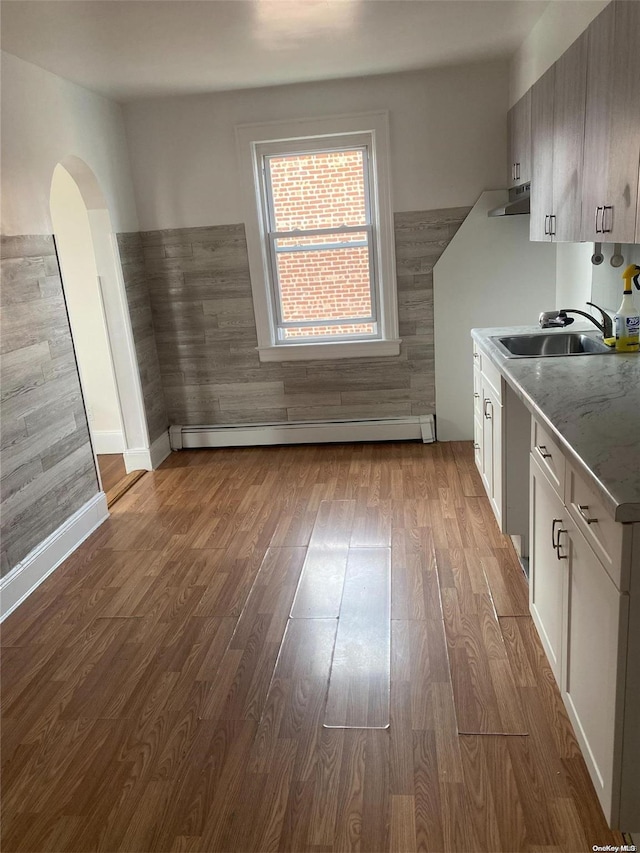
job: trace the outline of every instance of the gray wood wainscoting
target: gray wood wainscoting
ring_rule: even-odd
[[[152,443],[163,433],[167,431],[168,423],[150,301],[140,235],[135,232],[117,235],[119,251],[142,389],[150,442]]]
[[[138,258],[139,238],[142,246],[162,381],[169,423],[182,425],[219,424],[397,417],[435,413],[432,268],[470,210],[466,207],[395,214],[395,226],[401,351],[398,357],[278,363],[263,364],[259,361],[244,224],[164,230],[118,235],[128,294],[133,276],[142,294],[143,267]],[[133,319],[137,303],[130,303]]]
[[[98,484],[53,238],[45,235],[1,236],[0,247],[2,281],[0,334],[2,403],[1,410],[0,482],[2,525],[2,576],[17,565],[25,556],[98,492]]]

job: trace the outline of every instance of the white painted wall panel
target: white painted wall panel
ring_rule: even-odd
[[[515,104],[520,98],[568,48],[611,0],[552,0],[511,61],[510,76],[509,107]]]
[[[471,328],[535,324],[541,311],[556,304],[556,244],[529,242],[529,216],[521,215],[489,218],[486,212],[506,201],[506,191],[483,193],[434,268],[434,313],[437,439],[442,440],[473,440],[473,384]]]
[[[54,169],[58,162],[72,154],[80,158],[94,171],[106,199],[115,231],[137,230],[137,219],[131,185],[128,155],[120,105],[87,90],[7,53],[1,52],[2,83],[1,94],[2,193],[2,233],[6,235],[34,234],[52,234],[52,228],[49,210],[49,194]]]
[[[177,98],[154,99],[123,106],[141,230],[218,225],[243,222],[234,136],[235,124],[305,118],[380,110],[389,110],[394,211],[428,210],[472,205],[483,190],[504,186],[508,63],[492,62],[435,70]]]

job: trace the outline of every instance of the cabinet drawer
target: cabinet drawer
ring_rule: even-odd
[[[551,483],[560,497],[564,496],[565,457],[559,446],[549,433],[534,417],[532,423],[532,430],[531,453],[548,477]]]
[[[474,368],[481,372],[482,369],[482,363],[483,361],[482,352],[479,347],[475,340],[472,341],[473,353],[473,360]]]
[[[498,403],[502,404],[501,376],[498,370],[488,357],[482,355],[482,374],[484,379],[491,386]]]
[[[618,589],[622,589],[622,559],[624,526],[616,522],[606,509],[603,502],[594,489],[571,465],[567,465],[565,503],[576,525],[595,552]]]

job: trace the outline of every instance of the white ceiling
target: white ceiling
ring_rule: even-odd
[[[1,0],[2,49],[77,83],[121,101],[160,95],[177,95],[387,73],[509,56],[517,49],[547,6],[548,0]]]

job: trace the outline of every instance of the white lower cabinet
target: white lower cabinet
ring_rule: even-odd
[[[622,523],[614,518],[607,498],[587,471],[577,463],[550,422],[541,423],[524,404],[516,385],[502,376],[486,350],[474,336],[474,457],[494,513],[503,533],[516,534],[524,541],[523,557],[529,554],[530,611],[548,658],[609,826],[631,833],[640,833],[640,521]]]
[[[637,726],[637,707],[630,708],[625,695],[628,642],[629,593],[618,589],[566,505],[565,484],[544,470],[536,455],[536,429],[534,424],[530,474],[530,610],[561,693],[606,818],[611,826],[634,831],[634,826],[620,826],[621,770],[626,726]],[[572,469],[567,463],[565,481],[571,483]]]
[[[521,555],[527,557],[528,522],[527,481],[530,422],[530,416],[523,403],[517,399],[489,357],[474,340],[473,384],[474,388],[474,441],[475,461],[501,532],[521,536]],[[511,460],[508,470],[504,464],[507,455]]]
[[[570,521],[566,536],[568,548],[563,662],[560,686],[563,698],[604,812],[609,820],[619,811],[619,778],[614,785],[614,772],[620,773],[621,736],[623,721],[624,690],[626,663],[626,643],[629,596],[618,591],[582,534]]]
[[[499,526],[502,526],[502,408],[500,394],[493,388],[491,384],[483,379],[482,388],[482,461],[481,476]]]
[[[560,684],[561,676],[564,628],[566,561],[566,547],[561,551],[555,544],[566,528],[564,518],[567,514],[564,506],[539,466],[532,457],[531,464],[530,495],[531,527],[530,532],[530,570],[529,587],[530,611],[556,679]]]

